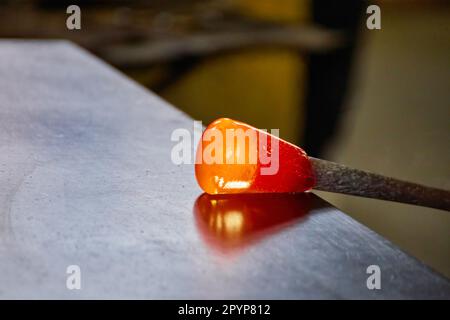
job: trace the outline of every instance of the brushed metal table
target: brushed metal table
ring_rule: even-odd
[[[295,299],[301,298],[450,298],[450,282],[364,226],[312,194],[294,196],[214,197],[203,195],[195,180],[192,165],[174,165],[170,160],[172,130],[179,128],[192,129],[192,119],[82,49],[63,41],[22,41],[2,40],[0,44],[0,298],[59,298],[68,299],[91,298],[213,298],[275,298]],[[80,266],[81,290],[69,290],[66,285],[68,277],[67,268],[72,265]],[[381,290],[369,290],[367,267],[378,265],[381,272]]]

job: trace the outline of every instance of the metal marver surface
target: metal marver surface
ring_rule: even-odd
[[[192,128],[192,120],[154,95],[95,58],[67,42],[0,41],[0,298],[371,298],[450,298],[450,282],[343,213],[314,196],[312,208],[306,216],[258,233],[258,239],[231,250],[219,250],[221,239],[207,240],[215,235],[199,227],[198,217],[193,213],[194,204],[201,191],[195,181],[192,165],[174,166],[170,160],[172,130],[176,128]],[[80,265],[82,274],[82,290],[66,290],[66,267],[73,264]],[[366,286],[366,267],[373,264],[380,265],[382,273],[382,290],[368,290]]]

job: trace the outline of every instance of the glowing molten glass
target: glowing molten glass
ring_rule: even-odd
[[[315,180],[310,162],[305,152],[300,148],[268,133],[241,122],[225,118],[221,118],[210,124],[203,133],[197,152],[195,170],[196,178],[201,188],[209,194],[252,193],[272,193],[303,192],[309,190],[314,186]]]

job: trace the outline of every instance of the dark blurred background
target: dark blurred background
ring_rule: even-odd
[[[355,167],[450,190],[450,126],[450,5],[445,1],[376,1],[381,9],[381,30],[367,30],[366,25],[366,7],[373,2],[357,1],[259,0],[157,0],[153,1],[101,0],[68,1],[34,0],[1,0],[0,5],[0,38],[69,39],[105,60],[204,124],[224,116],[238,119],[263,128],[279,128],[282,137],[303,147],[311,155],[343,163]],[[442,211],[360,198],[322,193],[324,198],[428,264],[450,277],[450,215]],[[67,30],[66,25],[66,7],[74,3],[81,7],[82,30]]]

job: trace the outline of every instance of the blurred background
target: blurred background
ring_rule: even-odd
[[[69,39],[105,60],[204,124],[220,117],[235,118],[262,128],[280,128],[281,137],[300,145],[311,155],[366,170],[450,190],[450,4],[445,1],[375,1],[381,8],[381,30],[367,30],[366,25],[366,7],[373,2],[355,1],[262,0],[157,0],[153,1],[111,0],[58,1],[44,0],[1,0],[0,5],[0,38]],[[321,192],[322,197],[435,269],[450,277],[450,215],[443,211]],[[74,3],[81,7],[81,30],[67,30],[66,25],[66,7]]]

